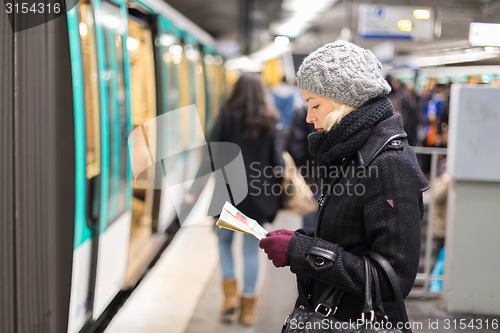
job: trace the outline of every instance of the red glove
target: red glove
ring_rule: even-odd
[[[290,235],[295,236],[296,234],[295,232],[290,230],[284,229],[280,229],[272,231],[267,234],[267,237],[275,235]]]
[[[295,233],[295,231],[284,229],[277,229],[279,230],[274,230],[270,232],[268,232],[266,236],[269,237],[269,236],[286,235],[290,235],[294,236],[298,234]]]
[[[259,243],[259,247],[263,249],[267,255],[270,261],[272,261],[274,266],[278,268],[287,266],[287,256],[288,246],[291,238],[295,236],[295,233],[292,231],[286,234],[278,234],[277,231],[286,231],[288,230],[281,229],[268,233],[267,237],[262,239]]]

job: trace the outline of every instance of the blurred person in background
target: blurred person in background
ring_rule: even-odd
[[[445,255],[445,243],[447,216],[448,190],[451,182],[451,178],[449,174],[446,170],[446,158],[442,158],[439,165],[438,174],[433,185],[435,197],[435,204],[433,230],[434,239],[433,250],[432,254],[435,261],[434,267],[432,271],[432,277],[429,290],[432,292],[442,292]]]
[[[416,146],[418,142],[418,129],[423,119],[423,114],[419,114],[419,111],[417,107],[417,101],[415,92],[414,87],[415,86],[413,81],[409,81],[403,84],[402,91],[402,97],[401,106],[403,121],[403,125],[404,129],[408,136],[408,143],[412,146]]]
[[[394,112],[397,113],[401,114],[401,106],[403,95],[403,86],[401,81],[395,78],[388,74],[385,78],[389,85],[391,90],[387,96],[391,101],[392,105],[393,103]]]
[[[277,85],[273,87],[270,91],[273,98],[274,103],[276,107],[280,113],[280,121],[283,126],[284,134],[288,133],[289,130],[292,125],[293,120],[297,103],[297,94],[298,92],[296,87],[292,85],[287,82],[285,76],[283,76],[282,81]]]
[[[416,104],[418,114],[420,115],[421,119],[420,121],[421,125],[418,130],[418,141],[417,145],[422,146],[424,145],[426,134],[427,119],[425,113],[426,108],[429,101],[431,100],[433,93],[432,89],[428,85],[424,85],[421,92],[417,97],[417,106]]]
[[[441,122],[441,118],[444,104],[447,98],[446,93],[446,86],[443,84],[436,84],[434,92],[431,98],[427,104],[425,109],[425,113],[427,120],[427,124],[425,146],[429,147],[433,147],[440,144],[436,141],[437,137],[437,131],[440,126]]]
[[[281,229],[269,233],[259,244],[276,267],[290,266],[290,271],[296,274],[299,292],[296,307],[302,306],[314,312],[318,299],[331,285],[345,292],[334,317],[343,321],[358,321],[363,310],[364,270],[362,257],[370,250],[379,253],[391,264],[399,279],[403,297],[408,296],[416,276],[419,262],[421,233],[420,226],[423,213],[422,192],[429,187],[418,166],[415,154],[407,142],[400,115],[394,114],[392,104],[386,96],[391,89],[382,75],[381,64],[371,52],[346,41],[338,41],[328,44],[311,53],[303,62],[297,73],[297,83],[308,105],[307,122],[313,123],[317,131],[309,135],[309,149],[318,161],[319,180],[323,187],[316,231],[300,229],[296,231]],[[392,324],[408,320],[391,296],[392,290],[385,274],[379,272],[385,311]],[[363,193],[348,195],[348,184],[362,185]],[[377,169],[377,175],[361,175],[348,169],[365,170],[369,167]]]
[[[315,164],[314,156],[309,152],[308,145],[308,137],[314,130],[314,124],[306,122],[308,105],[305,104],[297,109],[286,141],[285,150],[288,151],[294,160],[297,167],[306,182],[313,193],[314,197],[318,199],[320,194],[319,189],[315,181],[313,173]],[[313,212],[304,216],[302,226],[305,229],[314,229],[316,225],[317,212]]]
[[[436,136],[434,144],[435,147],[447,147],[448,125],[449,120],[450,104],[450,94],[451,82],[444,86],[443,91],[443,102],[441,106],[440,118],[436,130]]]
[[[253,73],[245,73],[238,79],[227,101],[221,111],[210,137],[211,142],[232,142],[240,147],[246,170],[248,186],[248,196],[236,206],[240,211],[256,220],[260,224],[273,221],[279,207],[279,197],[269,190],[277,181],[267,169],[284,165],[281,155],[278,132],[276,128],[279,119],[279,115],[265,86],[259,74]],[[221,316],[224,321],[230,321],[239,307],[240,311],[238,320],[241,325],[254,325],[256,313],[256,284],[259,270],[258,249],[258,241],[253,235],[243,234],[244,281],[242,294],[239,298],[238,285],[235,276],[232,244],[234,232],[227,229],[217,229],[219,249],[223,280],[222,284],[224,295],[224,301],[221,311]]]
[[[444,89],[445,88],[443,84],[435,84],[431,90],[424,88],[422,95],[417,103],[419,108],[423,108],[424,118],[424,128],[422,138],[422,145],[426,147],[439,147],[440,139],[438,132],[441,122],[441,115],[443,104],[445,100]],[[430,177],[431,163],[431,155],[427,154],[424,154],[419,156],[420,165],[423,172],[429,180]]]
[[[403,121],[403,127],[408,136],[407,138],[408,142],[412,147],[418,144],[418,128],[422,120],[422,116],[418,113],[416,97],[414,90],[414,83],[411,81],[404,83],[398,79],[388,76],[386,77],[391,87],[391,91],[388,96],[394,108],[394,112],[401,114]]]

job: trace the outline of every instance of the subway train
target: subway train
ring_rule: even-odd
[[[152,154],[166,145],[178,145],[177,150],[188,149],[193,137],[203,135],[216,117],[225,93],[224,61],[210,36],[160,0],[81,0],[64,15],[36,27],[15,32],[10,31],[5,13],[0,13],[0,78],[0,110],[1,151],[4,159],[0,163],[0,217],[3,221],[0,236],[1,272],[0,295],[0,332],[83,332],[95,330],[108,306],[120,291],[134,287],[157,255],[173,236],[179,225],[172,195],[162,186],[145,188],[134,178],[133,170],[148,165],[147,171],[141,175],[147,179],[173,177],[181,181],[192,179],[196,163],[181,163],[182,153],[170,159],[168,168],[161,173],[159,164],[151,163]],[[137,144],[128,144],[133,131],[145,131],[144,124],[174,110],[181,110],[180,117],[169,117],[168,131],[157,126],[145,134],[147,149]],[[193,133],[193,122],[199,122],[202,133]]]

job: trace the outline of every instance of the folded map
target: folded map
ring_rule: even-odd
[[[216,225],[220,227],[253,235],[260,240],[266,237],[268,231],[259,225],[257,221],[246,216],[230,203],[226,202],[224,206],[218,221],[217,220]]]

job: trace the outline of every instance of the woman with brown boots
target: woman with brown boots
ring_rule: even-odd
[[[244,73],[236,83],[230,97],[221,111],[209,141],[230,142],[235,143],[240,147],[246,170],[248,189],[248,196],[236,206],[240,211],[261,223],[272,221],[279,207],[279,198],[270,189],[277,183],[271,171],[273,167],[284,165],[278,146],[278,133],[276,129],[279,118],[279,114],[275,109],[271,98],[262,81],[260,75],[253,73]],[[218,229],[218,236],[219,249],[223,280],[224,302],[221,311],[221,316],[224,321],[230,321],[239,308],[239,323],[245,325],[253,325],[256,317],[256,295],[255,291],[259,267],[259,242],[254,236],[243,234],[243,251],[244,265],[242,293],[239,297],[238,286],[235,276],[232,245],[234,232],[226,229]]]

